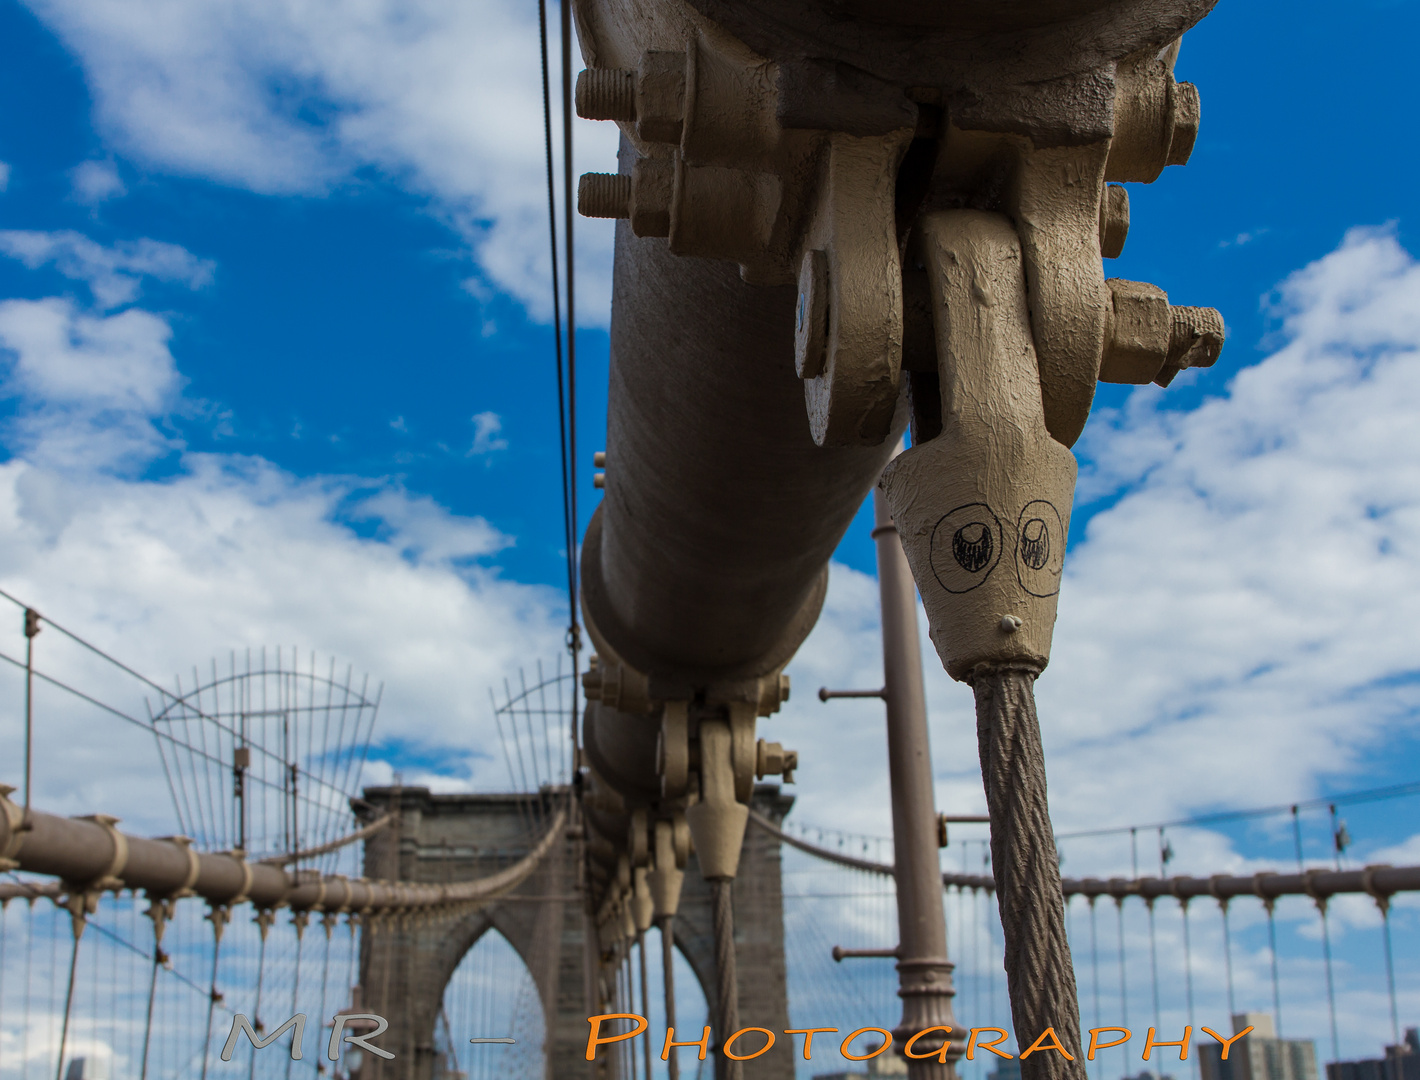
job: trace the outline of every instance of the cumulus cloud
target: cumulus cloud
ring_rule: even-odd
[[[468,456],[483,456],[508,447],[508,441],[501,437],[502,422],[498,414],[490,411],[484,411],[473,416],[471,421],[474,425],[475,433],[473,441],[468,452]]]
[[[72,198],[85,205],[95,207],[106,201],[126,194],[126,190],[113,161],[91,161],[82,162],[70,172]]]
[[[550,315],[545,167],[538,34],[534,7],[499,0],[472,5],[430,0],[415,3],[276,0],[161,0],[155,3],[92,4],[77,0],[32,0],[30,6],[77,55],[89,79],[100,127],[122,154],[152,167],[272,194],[317,193],[355,181],[371,169],[432,201],[432,207],[470,243],[483,276],[523,301],[538,318]],[[580,294],[588,320],[604,323],[609,313],[611,229],[606,222],[578,221]],[[613,125],[577,122],[578,170],[614,170],[617,133]]]
[[[35,301],[11,300],[0,302],[0,357],[10,359],[3,392],[18,400],[18,410],[10,422],[8,442],[12,451],[48,468],[120,471],[141,467],[173,443],[152,421],[174,407],[182,382],[167,346],[172,332],[164,319],[134,308],[109,316],[86,314],[65,298],[49,298]]]
[[[65,277],[87,284],[97,305],[106,309],[131,303],[138,298],[144,276],[196,289],[209,285],[216,265],[210,260],[198,258],[181,246],[144,238],[134,241],[121,241],[107,248],[82,234],[68,230],[51,232],[14,230],[0,231],[0,253],[20,261],[32,269],[52,264]]]
[[[487,560],[513,541],[481,518],[458,515],[381,477],[320,476],[299,478],[258,457],[187,453],[164,422],[183,407],[183,378],[169,347],[171,328],[161,316],[133,307],[114,314],[84,310],[70,298],[0,302],[0,391],[15,404],[3,441],[11,456],[0,468],[0,586],[144,672],[161,678],[249,648],[300,645],[372,673],[389,686],[376,736],[413,760],[405,781],[501,788],[507,786],[486,692],[508,674],[561,652],[561,604],[555,591],[505,580]],[[165,802],[153,798],[158,772],[150,736],[45,684],[37,698],[35,803],[54,812],[117,812],[136,832],[171,832],[174,825]],[[55,633],[36,639],[40,668],[139,719],[158,696]],[[0,710],[0,760],[18,761],[22,735],[17,710]],[[0,621],[0,653],[12,659],[24,654],[18,611]],[[22,683],[13,668],[0,663],[0,698],[13,703]],[[148,467],[166,456],[161,476]],[[389,779],[387,762],[371,776]]]

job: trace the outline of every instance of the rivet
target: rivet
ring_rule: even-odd
[[[1012,634],[1018,631],[1023,624],[1021,619],[1012,615],[1006,615],[1002,617],[999,626],[1001,631],[1008,634]]]

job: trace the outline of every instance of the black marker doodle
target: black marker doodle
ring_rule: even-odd
[[[945,590],[952,593],[965,593],[980,586],[989,576],[999,561],[1003,547],[1004,529],[995,512],[985,503],[971,503],[955,508],[939,520],[932,533],[930,557],[934,575]]]

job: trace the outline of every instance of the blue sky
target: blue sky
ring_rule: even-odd
[[[565,614],[535,8],[499,0],[295,4],[286,0],[0,0],[0,580],[1,585],[158,675],[243,647],[292,642],[351,662],[386,680],[383,739],[370,775],[486,789],[506,782],[486,706],[488,686],[558,650]],[[1420,619],[1420,270],[1416,270],[1415,3],[1358,0],[1346,6],[1227,0],[1185,39],[1177,73],[1201,88],[1204,124],[1191,163],[1131,192],[1132,235],[1107,274],[1160,284],[1175,302],[1220,307],[1231,337],[1218,367],[1180,378],[1171,389],[1104,387],[1078,453],[1082,476],[1053,663],[1040,683],[1054,809],[1062,830],[1156,820],[1413,779],[1420,773],[1415,642]],[[861,521],[840,548],[825,618],[791,669],[797,694],[767,733],[802,750],[797,816],[862,833],[887,831],[886,777],[872,704],[818,705],[811,691],[826,682],[873,686],[879,677],[871,542]],[[151,749],[121,733],[93,736],[89,718],[48,700],[37,802],[64,812],[121,811],[135,828],[170,828],[151,786]],[[595,504],[589,464],[604,425],[610,234],[605,223],[579,222],[582,520]],[[962,813],[982,808],[967,694],[928,660],[941,806]],[[1252,828],[1177,833],[1178,867],[1199,872],[1273,865],[1289,856],[1286,833]],[[1415,800],[1355,816],[1356,860],[1420,861]],[[578,123],[578,171],[612,168],[614,129]],[[1120,872],[1120,849],[1071,843],[1069,866]],[[139,708],[132,688],[83,669],[99,691]],[[17,746],[14,710],[5,705],[0,752]],[[47,663],[80,665],[46,638]],[[1375,930],[1361,906],[1348,916],[1359,934]],[[18,635],[0,626],[0,649],[15,655]]]

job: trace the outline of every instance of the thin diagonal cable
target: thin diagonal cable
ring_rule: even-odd
[[[1322,923],[1324,956],[1332,1051],[1332,1061],[1340,1061],[1338,1032],[1337,1027],[1332,960],[1329,936],[1329,923],[1327,906],[1324,900],[1317,900]]]
[[[569,604],[569,621],[575,622],[575,528],[572,511],[564,385],[564,366],[555,189],[550,80],[550,62],[546,0],[539,0],[538,9],[540,39],[545,151],[554,318],[554,332],[561,472],[563,496],[564,539],[567,555],[567,580]]]
[[[577,743],[578,688],[576,676],[580,666],[580,639],[576,545],[579,527],[577,488],[577,445],[575,274],[573,165],[572,42],[571,0],[562,0],[560,8],[562,83],[564,202],[564,238],[566,254],[567,323],[566,340],[567,347],[568,493],[572,538],[568,551],[570,588],[570,621],[567,644],[572,655],[573,667],[569,722],[575,747]]]

